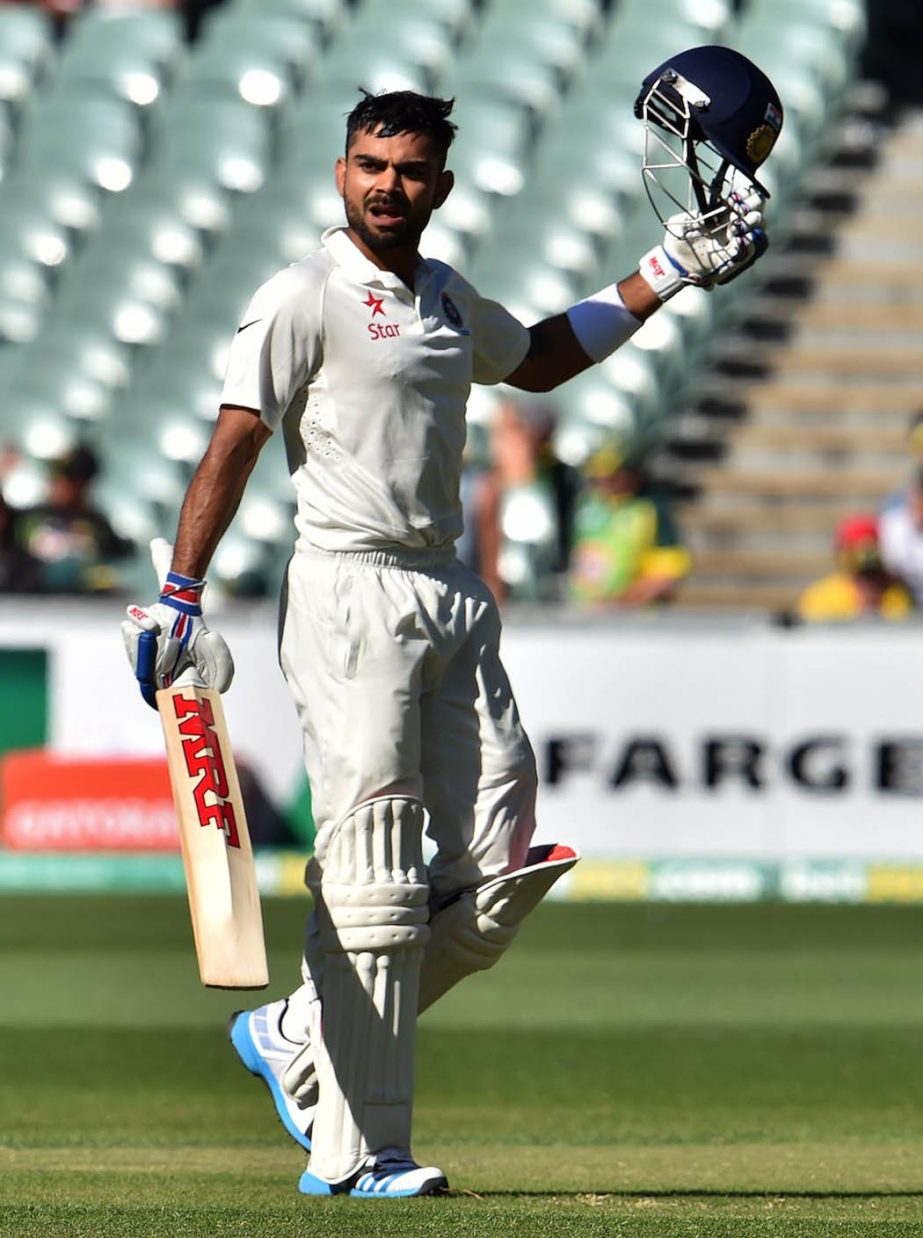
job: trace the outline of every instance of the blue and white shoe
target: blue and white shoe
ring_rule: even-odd
[[[228,1023],[228,1036],[241,1061],[250,1072],[265,1082],[272,1096],[278,1116],[289,1135],[303,1148],[310,1151],[311,1146],[310,1134],[314,1118],[315,1104],[302,1105],[285,1090],[282,1079],[284,1072],[304,1046],[286,1038],[281,1032],[281,1021],[288,1004],[286,998],[249,1011],[235,1012]]]
[[[355,1178],[344,1183],[333,1185],[317,1177],[307,1169],[301,1176],[298,1189],[301,1193],[314,1196],[328,1196],[346,1194],[356,1198],[375,1199],[391,1199],[444,1194],[448,1191],[447,1179],[440,1169],[433,1167],[420,1167],[405,1153],[390,1149],[380,1152],[372,1166],[359,1172]]]

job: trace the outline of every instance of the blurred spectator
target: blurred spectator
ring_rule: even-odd
[[[879,546],[879,526],[876,517],[870,514],[848,516],[838,525],[835,536],[836,570],[807,587],[799,602],[798,615],[806,621],[840,621],[872,616],[890,619],[902,619],[913,610],[913,600],[908,590],[887,571],[882,563]]]
[[[203,18],[210,9],[224,0],[32,0],[32,7],[43,10],[48,16],[57,40],[66,37],[69,23],[88,9],[108,9],[118,12],[154,8],[179,10],[188,40],[197,39]],[[22,3],[24,0],[0,0],[0,4],[7,3]]]
[[[487,433],[482,425],[469,422],[460,483],[460,497],[464,518],[464,528],[455,545],[457,557],[485,579],[495,594],[499,586],[495,576],[499,550],[494,541],[499,534],[498,511],[496,503],[497,489],[495,485]]]
[[[112,591],[118,586],[118,577],[112,562],[133,555],[134,544],[116,533],[105,515],[91,503],[89,492],[99,467],[95,454],[85,446],[79,446],[49,464],[49,486],[46,502],[20,512],[15,520],[17,545],[40,563],[42,591],[57,593],[95,593]]]
[[[879,537],[882,562],[887,570],[905,582],[913,596],[916,607],[923,610],[923,469],[916,468],[899,501],[887,505],[881,513],[879,521]]]
[[[0,593],[31,593],[41,589],[41,566],[36,559],[17,543],[16,532],[16,523],[17,515],[0,495]]]
[[[570,592],[573,599],[581,603],[636,607],[671,601],[692,560],[682,543],[665,494],[649,484],[641,459],[624,454],[620,447],[612,443],[594,453],[583,468],[587,486],[577,503],[574,544],[571,557]]]
[[[462,502],[465,509],[466,531],[456,548],[461,559],[479,572],[499,601],[539,601],[552,599],[558,591],[558,581],[566,572],[571,539],[574,503],[578,487],[576,471],[559,459],[552,445],[557,416],[549,405],[509,399],[500,403],[491,425],[488,461],[475,451],[462,478]]]

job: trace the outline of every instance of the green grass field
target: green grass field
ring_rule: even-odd
[[[353,1235],[637,1235],[768,1236],[923,1235],[923,911],[911,908],[548,906],[538,910],[501,966],[462,985],[420,1022],[416,1153],[446,1169],[454,1191],[449,1199],[380,1203],[349,1200],[307,1201],[295,1189],[304,1159],[274,1119],[266,1091],[238,1065],[224,1037],[225,1020],[240,1000],[198,987],[185,904],[172,898],[6,896],[0,905],[0,1235],[276,1236]],[[296,976],[304,903],[278,900],[265,907],[276,993],[284,993]]]

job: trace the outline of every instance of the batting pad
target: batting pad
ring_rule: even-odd
[[[317,945],[323,956],[323,997],[316,1005],[311,1039],[315,1047],[319,1096],[312,1137],[311,1172],[333,1185],[349,1179],[370,1156],[385,1148],[410,1149],[415,1031],[423,950],[428,940],[428,886],[422,853],[423,805],[413,798],[382,798],[359,805],[335,828],[311,879],[316,903]]]
[[[424,1010],[466,976],[493,966],[512,942],[522,921],[535,908],[558,878],[574,866],[580,857],[570,848],[558,844],[530,847],[525,868],[490,879],[472,891],[466,891],[435,914],[431,922],[431,935],[420,978],[420,1011]]]

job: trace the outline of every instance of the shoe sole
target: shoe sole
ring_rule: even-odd
[[[444,1196],[448,1194],[448,1183],[445,1177],[434,1179],[423,1187],[400,1191],[362,1191],[355,1187],[350,1189],[341,1188],[336,1189],[307,1170],[299,1178],[299,1193],[311,1196],[331,1197],[340,1195],[366,1199],[391,1199],[419,1197]]]
[[[311,1140],[305,1133],[292,1123],[278,1081],[266,1065],[251,1037],[249,1029],[249,1012],[237,1011],[232,1014],[228,1022],[227,1031],[228,1037],[241,1062],[250,1073],[263,1081],[269,1090],[272,1097],[277,1116],[289,1136],[304,1150],[311,1152]]]

